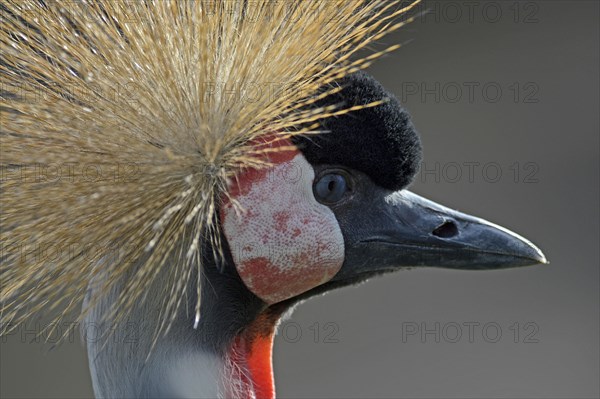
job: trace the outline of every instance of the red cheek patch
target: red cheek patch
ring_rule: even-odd
[[[221,221],[238,273],[248,288],[267,303],[271,304],[296,296],[330,280],[341,268],[344,256],[344,244],[339,225],[332,211],[315,200],[312,189],[314,174],[312,167],[298,150],[273,152],[268,156],[274,167],[260,170],[249,169],[238,175],[238,181],[230,190],[230,194],[244,209],[239,217],[228,202],[221,208]],[[278,141],[277,145],[291,146],[290,141]]]

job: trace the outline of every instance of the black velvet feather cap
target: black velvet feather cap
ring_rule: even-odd
[[[342,165],[365,173],[378,185],[391,190],[400,190],[409,185],[418,170],[421,160],[421,145],[419,137],[406,110],[404,110],[395,96],[384,89],[382,85],[371,76],[363,72],[358,72],[336,82],[343,88],[340,92],[330,96],[314,105],[319,107],[334,104],[341,105],[345,108],[367,104],[380,100],[386,100],[385,104],[368,108],[320,121],[322,130],[328,131],[319,135],[297,136],[293,140],[311,164]]]

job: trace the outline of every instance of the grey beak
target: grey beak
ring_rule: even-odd
[[[484,270],[517,267],[542,263],[548,263],[540,249],[523,237],[505,228],[482,219],[452,210],[408,191],[404,190],[387,194],[373,204],[367,214],[356,215],[356,225],[362,226],[348,231],[346,238],[346,261],[335,279],[341,280],[367,274],[391,271],[398,268],[416,266],[424,266],[471,270]]]

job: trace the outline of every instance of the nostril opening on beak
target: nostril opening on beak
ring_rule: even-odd
[[[439,226],[434,230],[433,230],[432,234],[438,237],[445,238],[449,238],[458,235],[458,228],[454,222],[452,221],[445,221],[444,223]]]

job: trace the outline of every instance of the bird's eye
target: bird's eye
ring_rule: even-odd
[[[339,202],[343,197],[345,193],[349,190],[349,186],[346,177],[341,174],[335,173],[330,173],[320,177],[314,184],[314,192],[316,199],[320,202],[329,204]]]

